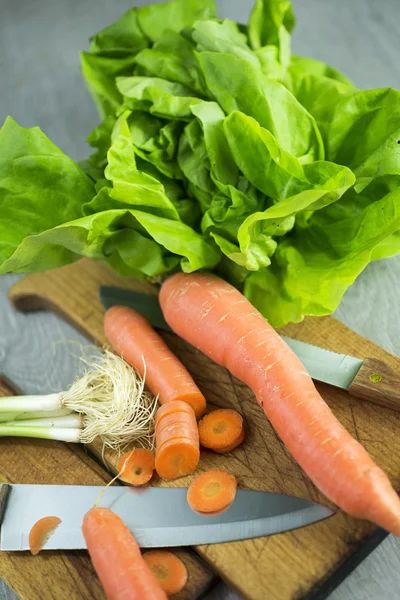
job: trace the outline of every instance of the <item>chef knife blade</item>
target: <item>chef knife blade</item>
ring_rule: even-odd
[[[238,490],[235,500],[228,510],[218,515],[204,516],[193,511],[187,503],[187,488],[133,488],[118,486],[106,489],[100,505],[111,509],[121,517],[142,547],[160,547],[210,544],[254,538],[279,533],[307,525],[329,517],[334,513],[325,506],[292,496],[247,490]],[[29,549],[29,532],[36,521],[45,516],[58,516],[62,522],[46,544],[45,549],[77,549],[86,547],[81,528],[84,515],[94,504],[103,488],[98,486],[16,485],[0,484],[0,496],[9,495],[3,506],[3,516],[0,520],[0,549],[12,551]]]
[[[371,358],[361,360],[352,356],[337,353],[294,339],[282,336],[285,341],[298,357],[310,375],[314,379],[346,390],[355,396],[400,411],[400,360],[398,369],[394,369],[383,361]],[[154,327],[167,331],[171,331],[163,316],[157,296],[111,286],[100,286],[100,298],[105,310],[117,304],[128,306],[142,313]]]

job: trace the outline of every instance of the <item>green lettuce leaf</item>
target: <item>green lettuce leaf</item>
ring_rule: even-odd
[[[174,31],[166,30],[153,47],[144,50],[137,55],[135,60],[137,64],[146,69],[152,76],[179,83],[200,95],[204,95],[204,85],[202,76],[194,51],[194,45],[180,34]],[[201,21],[196,24],[201,25]]]
[[[319,131],[313,118],[287,89],[283,84],[267,79],[259,68],[249,62],[227,54],[204,52],[199,54],[198,58],[204,74],[207,85],[214,97],[226,114],[237,110],[253,118],[274,135],[284,150],[291,153],[303,162],[310,162],[324,157],[324,149]]]
[[[290,62],[291,54],[291,45],[290,34],[295,24],[295,20],[291,2],[284,0],[256,0],[254,7],[249,20],[248,32],[250,44],[261,62],[263,71],[267,76],[275,78],[283,78]]]
[[[178,32],[193,25],[196,21],[215,17],[217,13],[216,6],[214,0],[176,0],[170,2],[145,6],[137,10],[139,26],[146,36],[153,42],[157,42],[167,30]]]
[[[153,77],[135,77],[123,77],[117,78],[117,88],[124,98],[124,103],[120,111],[123,113],[126,109],[133,110],[146,110],[152,114],[167,119],[178,119],[187,120],[192,117],[191,107],[203,100],[192,96],[192,91],[188,88],[176,82],[171,82],[165,79]]]
[[[327,134],[326,145],[328,158],[340,164],[345,164],[353,170],[357,178],[357,188],[359,192],[375,178],[390,175],[400,175],[400,151],[399,147],[400,133],[400,92],[390,88],[384,88],[375,90],[357,91],[349,96],[345,95],[336,105]]]
[[[392,236],[398,237],[400,226],[400,189],[398,188],[382,197],[377,197],[375,192],[365,196],[357,194],[354,189],[349,190],[340,201],[314,213],[306,231],[300,229],[279,243],[270,266],[250,275],[245,282],[245,294],[250,300],[268,319],[273,326],[279,327],[289,322],[299,322],[308,314],[320,316],[332,313],[338,306],[345,291],[373,258],[374,252],[386,240]],[[359,208],[346,217],[342,214],[350,203]]]
[[[94,54],[105,53],[135,54],[150,44],[145,37],[138,23],[137,10],[133,8],[127,11],[121,18],[111,25],[105,28],[93,36],[90,41],[90,52]]]
[[[55,235],[49,246],[43,246],[40,240],[42,232],[82,216],[82,206],[95,194],[93,181],[69,158],[60,150],[36,127],[29,129],[22,128],[9,116],[0,131],[0,273],[44,270],[65,264],[77,258],[73,250],[66,250],[62,242],[58,242]]]
[[[192,32],[192,38],[196,45],[197,52],[202,52],[206,51],[232,55],[255,64],[258,68],[259,62],[257,56],[251,50],[247,43],[247,39],[245,35],[241,33],[237,24],[228,18],[221,22],[209,20],[196,22],[193,27]]]

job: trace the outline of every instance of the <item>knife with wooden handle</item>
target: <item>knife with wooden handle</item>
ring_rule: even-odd
[[[298,357],[313,379],[347,390],[352,396],[395,410],[400,410],[400,359],[399,362],[399,369],[394,370],[384,361],[368,357],[363,360],[350,356],[333,352],[286,336],[282,337]],[[115,305],[121,305],[130,306],[145,316],[152,325],[156,328],[172,332],[164,318],[156,296],[130,290],[107,286],[101,286],[100,291],[100,298],[105,310]]]

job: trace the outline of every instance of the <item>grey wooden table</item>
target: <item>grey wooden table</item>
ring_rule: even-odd
[[[9,113],[25,126],[38,125],[67,153],[78,160],[86,156],[88,149],[84,141],[87,134],[98,122],[97,113],[80,77],[78,51],[87,47],[88,36],[111,22],[132,4],[141,5],[149,2],[127,0],[0,0],[0,124]],[[399,0],[294,0],[298,23],[294,39],[294,49],[296,53],[321,59],[344,71],[359,87],[384,86],[400,87],[400,62],[398,58],[398,42],[400,35]],[[0,370],[26,393],[38,393],[63,388],[74,379],[78,366],[67,345],[54,344],[64,339],[83,341],[73,329],[52,314],[22,315],[12,310],[7,301],[7,289],[16,280],[16,276],[5,276],[0,279]],[[347,293],[336,316],[358,332],[400,356],[400,313],[399,309],[400,277],[400,257],[371,265]],[[394,600],[400,598],[400,542],[390,535],[330,596],[330,600]],[[221,14],[245,22],[251,6],[250,0],[219,0]],[[231,600],[238,597],[221,583],[209,598]],[[16,598],[0,580],[0,600]]]

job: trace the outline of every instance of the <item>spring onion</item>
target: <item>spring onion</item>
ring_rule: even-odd
[[[35,437],[85,443],[90,443],[98,436],[103,440],[103,447],[120,448],[135,442],[152,448],[154,444],[154,415],[158,400],[144,389],[144,380],[121,358],[108,351],[104,351],[101,355],[89,359],[81,358],[87,367],[83,375],[66,391],[44,395],[14,396],[0,399],[0,436]]]

